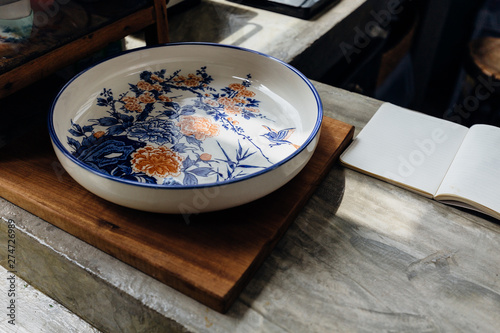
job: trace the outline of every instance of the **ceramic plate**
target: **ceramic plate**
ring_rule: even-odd
[[[51,134],[57,148],[63,151],[69,159],[91,172],[119,182],[149,187],[174,188],[193,188],[227,184],[250,179],[279,167],[305,149],[318,134],[322,116],[320,99],[310,82],[293,68],[273,58],[248,50],[214,44],[187,44],[183,43],[144,49],[124,54],[100,64],[76,77],[62,92],[56,101],[51,114]]]

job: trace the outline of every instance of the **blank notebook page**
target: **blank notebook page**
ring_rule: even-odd
[[[393,182],[399,183],[411,188],[431,198],[436,192],[464,138],[468,130],[466,127],[390,104],[384,103],[340,158],[342,162],[357,169]]]
[[[474,125],[469,131],[455,160],[440,188],[438,194],[449,194],[461,196],[497,211],[500,212],[500,198],[498,194],[500,187],[500,132],[498,128],[486,125]]]

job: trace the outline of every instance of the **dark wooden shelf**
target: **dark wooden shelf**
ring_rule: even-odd
[[[145,29],[148,33],[147,40],[148,44],[165,43],[169,42],[166,9],[167,0],[118,1],[114,0],[88,3],[72,1],[64,5],[58,5],[47,11],[34,11],[34,23],[31,36],[19,42],[0,44],[0,98],[5,97],[63,68],[89,56],[110,44],[138,31]]]

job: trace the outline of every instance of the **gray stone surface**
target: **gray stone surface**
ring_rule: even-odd
[[[317,80],[325,74],[327,70],[345,54],[339,46],[341,40],[354,46],[355,26],[364,30],[364,23],[373,19],[369,12],[378,7],[383,8],[389,0],[342,0],[335,6],[331,7],[309,20],[305,20],[237,4],[224,0],[202,0],[201,4],[188,11],[169,18],[171,42],[190,42],[194,41],[211,42],[234,45],[259,51],[275,57],[293,65],[308,77]]]
[[[2,266],[0,266],[0,289],[2,293],[2,309],[3,309],[0,321],[0,332],[31,333],[52,333],[56,332],[79,333],[99,333],[99,331],[55,301],[31,286],[26,281],[16,276],[12,281],[11,274]],[[5,310],[10,304],[10,300],[14,300],[14,310],[13,317],[9,317],[10,311]],[[14,290],[11,296],[6,292],[9,290]],[[13,288],[11,282],[15,284]]]

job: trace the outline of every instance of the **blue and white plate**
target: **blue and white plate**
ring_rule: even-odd
[[[202,43],[179,43],[135,50],[107,60],[79,74],[65,86],[54,102],[49,118],[49,128],[55,151],[63,166],[75,180],[90,191],[114,203],[141,210],[165,213],[197,213],[233,207],[255,200],[279,188],[295,176],[309,160],[317,144],[322,118],[322,107],[320,99],[313,85],[296,69],[274,58],[249,50],[225,45]]]

